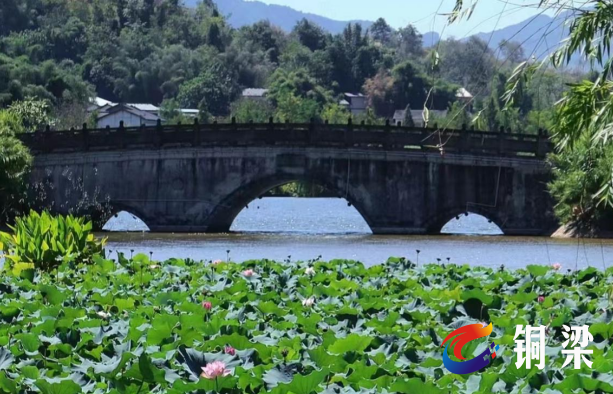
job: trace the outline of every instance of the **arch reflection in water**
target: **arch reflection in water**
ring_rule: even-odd
[[[265,197],[253,201],[241,211],[232,224],[231,231],[240,232],[269,232],[315,234],[372,234],[370,228],[360,213],[343,198],[326,198]]]
[[[441,230],[441,234],[451,234],[474,235],[504,235],[503,231],[494,222],[481,215],[468,212],[468,214],[461,214],[453,218],[446,224],[445,224]]]
[[[103,231],[116,232],[148,232],[149,228],[141,219],[131,213],[124,211],[120,211],[111,217],[102,228]]]

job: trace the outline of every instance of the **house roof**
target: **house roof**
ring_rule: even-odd
[[[145,103],[127,103],[126,105],[137,109],[143,111],[151,112],[155,112],[159,111],[159,107],[156,106],[151,104]]]
[[[197,109],[179,109],[180,112],[184,114],[198,114],[199,112],[199,110]]]
[[[339,101],[339,105],[345,106],[349,106],[350,104],[347,100],[343,99],[344,100]]]
[[[349,98],[360,98],[367,97],[364,94],[360,93],[351,93],[345,92],[344,95]]]
[[[104,112],[117,105],[117,104],[105,99],[98,97],[96,97],[89,100],[92,105],[87,109],[91,111],[98,110]],[[142,111],[153,112],[158,112],[160,108],[152,104],[146,103],[126,103],[125,105]]]
[[[393,117],[394,120],[400,119],[404,119],[406,111],[404,110],[395,110]]]
[[[473,95],[469,92],[463,87],[462,87],[457,90],[456,95],[457,98],[473,98]]]
[[[263,97],[268,93],[268,89],[256,88],[248,88],[243,90],[242,95],[244,97]]]
[[[99,107],[101,107],[109,104],[113,105],[115,103],[111,103],[113,102],[107,100],[100,97],[90,98],[90,103],[91,103]]]
[[[157,121],[159,117],[149,112],[138,109],[129,105],[123,104],[118,104],[111,107],[103,113],[99,115],[97,119],[99,120],[106,117],[121,111],[125,111],[141,118],[142,119],[152,121]]]

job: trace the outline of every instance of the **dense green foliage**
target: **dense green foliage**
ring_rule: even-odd
[[[32,211],[28,216],[17,218],[15,225],[10,227],[10,233],[0,232],[0,251],[6,259],[7,268],[18,274],[24,271],[38,270],[49,271],[56,268],[65,262],[82,263],[90,263],[94,254],[102,254],[105,240],[97,241],[92,232],[92,223],[72,216],[53,216],[46,212],[40,213]]]
[[[421,34],[412,26],[396,30],[380,18],[368,32],[358,25],[349,25],[342,34],[333,36],[304,19],[288,34],[264,21],[237,29],[230,28],[211,0],[204,0],[195,10],[183,8],[178,0],[141,1],[101,0],[82,2],[66,0],[6,0],[0,6],[0,106],[34,97],[46,100],[53,108],[53,116],[58,127],[80,126],[87,121],[87,99],[95,94],[115,102],[146,102],[171,105],[169,121],[182,120],[172,109],[173,105],[201,110],[201,117],[230,117],[260,119],[246,104],[236,102],[243,88],[270,88],[269,107],[263,112],[280,120],[307,121],[311,119],[346,120],[336,108],[344,92],[369,94],[373,111],[365,118],[371,123],[382,123],[381,118],[391,118],[395,110],[406,108],[446,110],[454,103],[457,87],[464,86],[476,96],[474,102],[464,108],[468,122],[481,109],[493,111],[488,123],[478,124],[483,128],[502,126],[516,130],[535,130],[546,125],[533,111],[548,111],[559,96],[537,101],[537,92],[530,92],[518,106],[511,118],[500,115],[500,105],[493,105],[489,97],[496,92],[500,80],[505,84],[514,63],[524,59],[513,43],[502,43],[500,51],[493,51],[482,41],[475,38],[467,41],[445,40],[437,48],[440,57],[434,57],[435,50],[423,47]],[[459,124],[456,110],[448,119],[437,119],[445,128]],[[561,86],[565,78],[553,73],[556,80],[553,86]]]
[[[24,126],[19,116],[14,112],[10,110],[0,110],[0,226],[8,221],[17,214],[22,206],[24,205],[25,179],[32,161],[31,156],[28,151],[16,137],[16,135],[24,130]]]
[[[537,392],[560,393],[613,391],[611,371],[613,327],[610,294],[613,269],[602,273],[593,268],[570,274],[559,273],[548,267],[533,266],[513,272],[453,265],[416,266],[395,258],[382,265],[366,268],[360,263],[344,260],[276,263],[268,260],[250,261],[241,264],[170,259],[164,262],[151,262],[147,256],[137,255],[132,260],[119,256],[118,262],[95,256],[93,265],[62,264],[57,273],[38,272],[32,281],[6,275],[0,276],[0,393],[17,393],[36,388],[43,393],[138,393],[157,392],[178,393],[211,392],[236,393],[450,393]],[[469,375],[451,375],[442,364],[442,340],[457,327],[478,322],[493,322],[494,330],[490,338],[502,347],[497,358],[483,371]],[[515,325],[546,325],[548,329],[546,370],[516,368],[513,350]],[[563,325],[591,325],[593,370],[561,367],[565,357],[561,352]],[[223,361],[230,374],[215,380],[201,377],[202,367],[215,361]],[[465,346],[464,356],[476,355],[490,343],[480,339]]]

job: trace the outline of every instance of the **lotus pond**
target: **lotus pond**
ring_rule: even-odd
[[[603,272],[592,268],[577,272],[532,265],[523,270],[509,271],[451,265],[416,266],[402,259],[391,259],[385,264],[366,268],[359,262],[341,260],[298,262],[248,261],[241,264],[171,259],[163,262],[149,261],[148,256],[138,255],[131,259],[120,256],[118,262],[95,256],[91,265],[73,266],[65,264],[51,273],[38,273],[32,278],[21,278],[5,273],[0,279],[0,393],[40,392],[44,394],[104,393],[193,393],[198,392],[249,393],[442,393],[541,392],[554,393],[613,392],[613,327],[611,305],[613,270]],[[463,348],[465,357],[480,354],[493,339],[502,347],[498,357],[484,370],[468,375],[454,375],[443,368],[441,342],[454,329],[479,322],[493,322],[494,330],[489,341],[473,341]],[[517,324],[548,325],[546,366],[544,370],[515,368],[514,335]],[[563,368],[561,325],[590,325],[593,368]]]

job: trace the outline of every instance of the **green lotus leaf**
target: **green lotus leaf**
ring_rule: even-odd
[[[4,372],[0,372],[0,391],[13,394],[17,394],[19,392],[17,383],[13,380],[8,378]]]
[[[551,268],[546,266],[530,265],[529,264],[526,268],[531,275],[535,277],[538,277],[546,275],[547,273],[551,271]]]
[[[81,387],[77,384],[71,380],[64,380],[60,382],[56,383],[51,383],[45,380],[37,380],[35,384],[42,394],[76,394],[81,392]]]
[[[430,383],[424,383],[421,379],[417,378],[410,379],[399,379],[394,382],[390,387],[390,391],[400,393],[413,394],[411,393],[428,394],[435,394],[440,393],[440,390]]]
[[[328,374],[328,369],[323,369],[319,371],[314,371],[308,375],[295,375],[289,384],[281,383],[270,392],[272,393],[285,394],[285,393],[304,394],[310,394],[318,389]]]
[[[356,352],[362,352],[368,347],[373,338],[365,336],[361,336],[357,334],[351,334],[344,338],[340,339],[335,342],[329,346],[328,351],[332,354],[343,354],[351,351]]]

